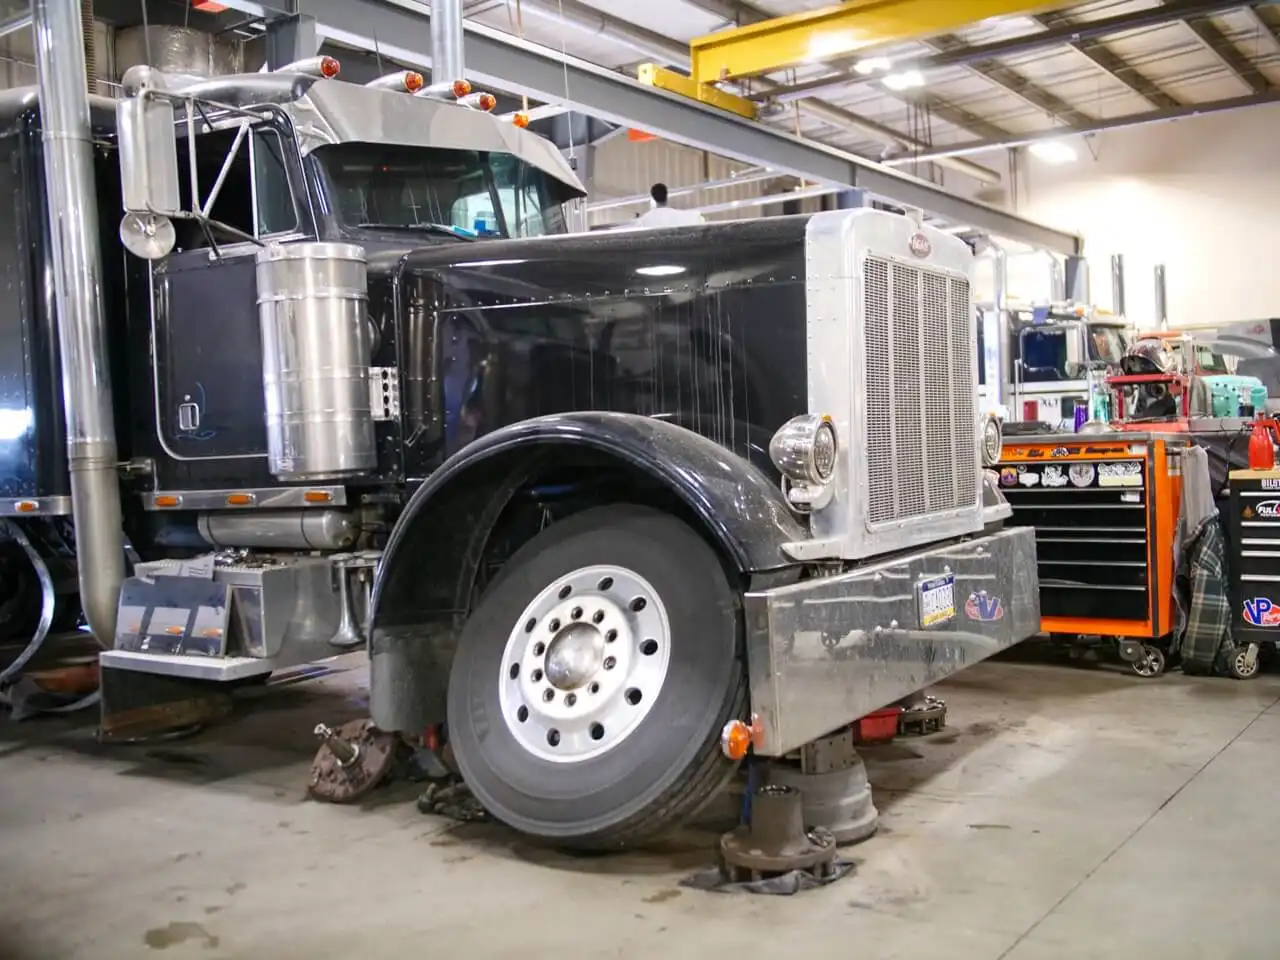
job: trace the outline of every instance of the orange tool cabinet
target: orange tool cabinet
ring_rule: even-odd
[[[1043,631],[1061,640],[1114,644],[1118,655],[1143,677],[1163,673],[1167,638],[1174,632],[1174,542],[1181,501],[1180,452],[1187,441],[1175,435],[1128,432],[1118,435],[1073,434],[1046,436],[1007,437],[998,471],[1000,487],[1014,510],[1010,524],[1035,527]]]

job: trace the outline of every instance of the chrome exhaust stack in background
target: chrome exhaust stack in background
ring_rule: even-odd
[[[464,58],[464,19],[463,0],[436,0],[432,5],[430,24],[432,50],[431,73],[432,88],[450,86],[455,83],[466,80]]]
[[[79,0],[33,0],[32,8],[52,257],[70,478],[81,601],[89,626],[102,646],[111,646],[114,639],[119,593],[125,571],[117,450],[102,304],[102,274],[86,67]]]

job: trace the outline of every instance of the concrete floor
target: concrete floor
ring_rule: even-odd
[[[829,888],[788,898],[723,896],[681,889],[677,881],[707,863],[714,832],[690,831],[653,854],[583,859],[532,849],[496,825],[457,825],[416,813],[412,785],[391,787],[364,809],[323,806],[303,797],[314,722],[343,720],[361,713],[358,669],[320,682],[266,691],[235,722],[172,744],[107,749],[94,745],[89,729],[62,720],[0,725],[0,960],[126,960],[134,957],[273,960],[452,956],[470,958],[725,957],[940,958],[944,960],[1087,960],[1091,958],[1258,960],[1280,956],[1280,823],[1270,810],[1280,787],[1280,676],[1244,683],[1173,676],[1149,683],[1112,671],[1004,661],[977,666],[936,691],[948,701],[951,726],[936,736],[865,751],[883,821],[880,836],[848,851],[857,871]]]

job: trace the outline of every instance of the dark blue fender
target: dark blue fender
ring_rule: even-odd
[[[664,421],[629,413],[573,412],[525,420],[485,435],[453,455],[414,493],[392,532],[375,582],[370,621],[375,721],[385,729],[411,730],[443,718],[444,690],[458,631],[469,610],[476,577],[490,534],[514,494],[551,470],[571,462],[575,454],[610,460],[663,486],[683,503],[730,566],[745,576],[796,567],[781,546],[808,536],[788,508],[777,483],[758,467],[701,435]]]

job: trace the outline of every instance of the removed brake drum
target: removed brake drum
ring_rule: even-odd
[[[377,729],[370,719],[350,721],[335,731],[323,724],[316,725],[315,733],[323,742],[313,762],[308,792],[316,800],[334,803],[351,803],[359,800],[385,781],[391,770],[396,753],[397,740],[395,735]]]

